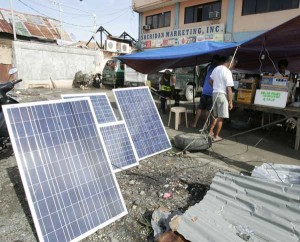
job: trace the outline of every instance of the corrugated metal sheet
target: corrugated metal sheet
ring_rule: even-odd
[[[61,39],[59,33],[59,29],[60,29],[58,20],[50,19],[41,16],[26,14],[18,12],[14,12],[14,16],[16,29],[16,33],[21,36],[32,37],[47,40],[54,40]],[[0,32],[8,33],[13,34],[11,19],[11,14],[10,10],[4,9],[0,9]],[[63,30],[62,33],[62,39],[67,41],[71,41],[71,39],[67,32]]]
[[[264,163],[260,166],[256,166],[252,172],[252,176],[271,180],[272,181],[282,182],[287,183],[296,184],[300,184],[300,166],[291,165],[279,164],[268,163]]]
[[[209,191],[201,202],[190,208],[185,212],[179,224],[178,231],[181,234],[188,240],[195,242],[215,241],[219,242],[252,241],[272,241],[276,242],[293,241],[300,241],[300,185],[277,183],[258,178],[227,173],[218,173],[214,178]],[[240,230],[244,231],[244,235]]]

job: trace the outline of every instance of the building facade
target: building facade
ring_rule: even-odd
[[[227,42],[234,41],[236,42],[248,39],[274,27],[296,16],[300,15],[300,0],[209,0],[132,0],[132,9],[139,14],[139,36],[142,48],[146,49],[180,45],[190,43],[208,40]]]

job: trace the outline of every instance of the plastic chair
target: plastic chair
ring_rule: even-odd
[[[175,113],[175,130],[178,130],[178,126],[180,123],[181,117],[181,113],[185,113],[186,128],[188,128],[187,115],[187,111],[185,107],[172,107],[170,111],[168,125],[169,128],[170,124],[172,111],[173,112]]]

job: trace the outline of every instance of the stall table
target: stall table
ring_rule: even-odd
[[[268,113],[279,114],[284,116],[287,118],[295,118],[296,120],[296,134],[294,150],[299,150],[300,140],[300,108],[293,107],[279,108],[267,106],[260,105],[254,104],[249,104],[237,102],[235,101],[233,105],[235,107],[241,108],[243,109],[247,109],[264,112],[264,113]]]

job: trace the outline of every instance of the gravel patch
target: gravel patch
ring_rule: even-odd
[[[197,158],[186,156],[178,156],[172,150],[141,161],[139,166],[117,173],[116,176],[128,210],[128,215],[109,225],[84,239],[83,241],[118,242],[128,241],[132,242],[153,241],[153,232],[151,226],[151,217],[154,210],[162,206],[167,208],[172,211],[178,210],[184,211],[189,207],[202,200],[211,183],[212,179],[221,168],[213,165],[209,159],[200,158],[202,153],[193,153]],[[21,241],[28,242],[37,241],[36,233],[16,162],[15,158],[12,152],[7,151],[0,153],[0,207],[1,211],[0,224],[0,241]]]

